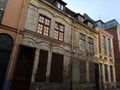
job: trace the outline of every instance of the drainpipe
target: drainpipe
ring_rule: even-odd
[[[19,17],[18,26],[15,39],[14,42],[14,44],[12,54],[10,58],[11,62],[10,63],[9,69],[7,73],[7,75],[8,79],[7,77],[8,82],[7,85],[4,86],[3,90],[10,90],[11,85],[11,81],[13,77],[14,70],[16,62],[16,57],[17,59],[16,55],[17,57],[17,51],[18,47],[17,43],[19,38],[19,34],[21,29],[21,25],[23,21],[22,18],[23,18],[25,14],[24,9],[25,11],[25,5],[26,5],[28,1],[24,0],[22,1],[22,5]]]
[[[72,20],[72,24],[71,33],[71,56],[70,69],[70,80],[71,78],[70,83],[70,90],[73,90],[73,66],[74,52],[74,38],[75,24],[75,18],[73,16]]]

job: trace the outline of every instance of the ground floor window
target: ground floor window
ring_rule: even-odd
[[[108,81],[108,66],[106,65],[104,66],[105,72],[105,81]]]
[[[44,82],[46,79],[46,71],[47,67],[48,55],[48,51],[44,50],[40,50],[39,59],[37,70],[36,77],[36,82]]]
[[[114,81],[113,76],[113,66],[110,66],[110,71],[111,81],[113,82]]]
[[[53,51],[52,56],[51,66],[50,73],[50,80],[49,78],[50,82],[62,82],[63,80],[63,55],[62,54],[54,53]]]
[[[82,61],[81,59],[80,64],[80,82],[86,82],[86,61]]]

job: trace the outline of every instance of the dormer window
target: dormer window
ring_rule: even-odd
[[[88,22],[88,26],[92,28],[93,28],[93,24],[90,22]]]
[[[58,2],[57,7],[61,10],[63,11],[64,10],[64,6],[62,4]]]
[[[54,2],[52,4],[59,9],[63,11],[65,10],[65,7],[66,3],[64,1],[60,0],[54,0]]]
[[[84,17],[78,16],[78,20],[82,22],[83,22],[84,19],[82,18]]]

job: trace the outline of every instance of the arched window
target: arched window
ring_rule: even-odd
[[[6,72],[8,66],[9,60],[11,53],[13,45],[13,40],[9,35],[5,34],[0,34],[0,90],[2,89],[3,83],[5,78]]]

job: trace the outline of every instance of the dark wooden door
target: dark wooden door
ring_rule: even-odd
[[[100,81],[99,77],[100,79],[99,75],[100,77],[99,72],[99,65],[95,63],[95,80],[96,90],[100,90],[100,86],[99,79]]]
[[[36,78],[35,77],[36,81],[37,82],[45,82],[46,78],[46,73],[47,65],[48,55],[48,51],[44,50],[40,50],[39,59],[39,61],[37,69]]]
[[[50,82],[62,82],[63,80],[63,55],[61,54],[56,53],[52,53],[52,57],[51,66],[50,77],[49,81],[50,79]]]
[[[22,46],[21,45],[19,55],[17,61],[14,74],[13,79],[12,85],[11,86],[11,90],[29,90],[31,80],[33,65],[35,53],[35,49],[33,48]]]

